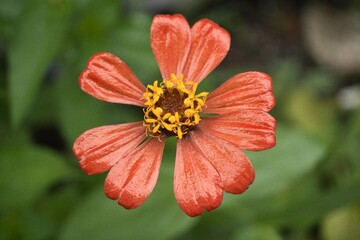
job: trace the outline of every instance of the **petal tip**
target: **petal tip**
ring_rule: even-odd
[[[117,103],[129,104],[144,107],[144,102],[140,100],[146,89],[144,85],[139,80],[128,65],[115,55],[107,52],[99,52],[101,53],[94,54],[88,61],[85,69],[81,73],[78,79],[78,83],[81,89],[88,94],[100,100]]]
[[[221,205],[223,196],[222,194],[219,199],[215,199],[215,200],[206,205],[203,205],[193,206],[193,208],[183,207],[180,208],[189,216],[192,217],[196,217],[200,216],[204,214],[205,210],[208,212],[212,211],[216,209]]]

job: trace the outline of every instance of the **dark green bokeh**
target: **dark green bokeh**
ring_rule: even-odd
[[[0,0],[0,216],[0,239],[208,239],[257,239],[262,240],[299,239],[360,239],[360,168],[358,151],[360,144],[360,74],[336,68],[336,62],[321,61],[311,44],[312,36],[305,23],[309,9],[330,11],[343,14],[359,13],[359,4],[355,1],[287,1],[147,0],[106,0],[102,1],[88,0]],[[224,81],[236,73],[253,70],[265,72],[272,76],[277,103],[271,114],[277,118],[277,147],[261,152],[247,152],[256,170],[256,180],[243,195],[225,195],[222,205],[216,210],[196,218],[187,217],[177,205],[173,195],[172,182],[175,154],[175,139],[170,139],[166,146],[158,184],[149,199],[137,209],[128,212],[104,196],[103,185],[106,174],[88,176],[80,170],[71,150],[74,140],[85,130],[98,126],[142,120],[142,112],[140,108],[101,102],[82,92],[76,81],[91,54],[105,50],[114,53],[129,65],[145,85],[161,77],[150,47],[149,34],[152,18],[156,13],[180,13],[186,16],[191,25],[201,18],[209,18],[228,30],[232,38],[232,46],[224,62],[199,85],[200,90],[212,91]]]

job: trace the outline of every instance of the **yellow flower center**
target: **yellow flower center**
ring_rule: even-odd
[[[181,139],[186,133],[197,125],[201,119],[199,114],[205,104],[206,96],[209,94],[206,92],[202,92],[196,95],[197,83],[190,81],[185,81],[184,83],[183,74],[175,77],[175,74],[171,74],[171,80],[164,79],[160,86],[156,80],[152,85],[147,85],[147,91],[142,95],[146,101],[144,111],[144,124],[148,136],[160,138],[163,135],[174,135]]]

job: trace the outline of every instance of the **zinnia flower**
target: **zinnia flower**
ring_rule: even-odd
[[[245,191],[254,179],[254,169],[242,149],[255,151],[268,149],[275,145],[275,119],[266,112],[273,108],[275,102],[272,90],[272,81],[268,75],[258,72],[248,72],[235,75],[210,94],[206,92],[196,93],[198,84],[225,58],[230,46],[230,37],[228,32],[208,19],[199,20],[191,29],[186,19],[180,14],[175,15],[157,15],[153,20],[150,33],[151,46],[162,75],[162,81],[157,81],[145,87],[126,64],[117,57],[109,53],[99,53],[90,58],[86,68],[79,77],[79,84],[82,90],[94,97],[109,102],[136,105],[143,109],[145,119],[137,122],[99,127],[84,132],[74,143],[73,150],[83,170],[90,175],[110,170],[105,181],[105,194],[111,199],[115,200],[126,209],[132,209],[138,207],[148,198],[157,181],[165,143],[167,138],[173,136],[177,137],[177,145],[174,175],[174,192],[176,200],[182,210],[190,216],[201,215],[205,209],[210,212],[221,204],[224,192],[239,194]]]

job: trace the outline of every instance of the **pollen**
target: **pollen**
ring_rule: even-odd
[[[171,79],[165,79],[160,83],[156,80],[152,85],[148,85],[146,91],[143,95],[143,99],[145,100],[144,117],[144,124],[148,136],[160,138],[165,135],[173,135],[180,139],[185,135],[199,123],[201,119],[199,113],[201,112],[206,100],[207,92],[202,92],[196,95],[197,83],[184,79],[183,73],[178,76],[171,74]]]

